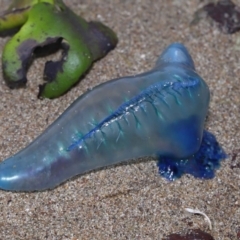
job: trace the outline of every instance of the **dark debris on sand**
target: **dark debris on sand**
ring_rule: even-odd
[[[216,3],[212,2],[207,4],[202,8],[196,11],[194,15],[194,18],[191,24],[193,25],[197,24],[200,20],[206,17],[208,17],[214,21],[215,22],[216,22],[221,31],[227,34],[232,34],[240,30],[240,7],[235,5],[231,0],[220,0]]]
[[[184,235],[175,233],[176,234],[171,234],[169,235],[165,238],[162,240],[214,240],[214,238],[209,234],[199,229],[192,229],[194,230],[190,230],[188,233]]]

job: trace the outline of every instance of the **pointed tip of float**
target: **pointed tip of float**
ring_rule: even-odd
[[[193,69],[195,70],[195,68],[193,60],[187,49],[183,44],[179,43],[172,43],[164,50],[158,59],[156,65],[157,67],[161,65],[169,63],[169,64],[174,63],[180,64]]]

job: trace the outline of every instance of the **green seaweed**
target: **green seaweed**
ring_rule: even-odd
[[[63,51],[61,60],[55,62],[50,61],[45,64],[44,75],[46,82],[40,86],[39,97],[51,98],[55,98],[60,96],[70,89],[73,85],[77,83],[84,74],[91,66],[93,62],[106,55],[112,49],[117,45],[117,38],[114,32],[100,22],[88,22],[71,11],[61,0],[41,1],[31,1],[27,0],[20,8],[26,10],[22,12],[24,16],[21,20],[22,27],[6,44],[3,51],[2,58],[3,71],[6,82],[10,87],[20,87],[25,85],[27,81],[26,73],[34,55],[35,50],[50,45],[58,45]]]

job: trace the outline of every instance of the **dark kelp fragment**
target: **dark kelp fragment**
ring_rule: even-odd
[[[237,157],[240,156],[240,149],[235,149],[234,151],[233,149],[231,156],[232,156],[231,163],[230,167],[231,169],[240,168],[240,161],[236,160],[240,158]]]
[[[240,227],[237,232],[237,239],[240,239]]]
[[[196,24],[203,18],[208,17],[217,23],[222,32],[229,34],[235,33],[236,32],[240,30],[240,8],[234,4],[231,0],[221,0],[216,3],[213,2],[206,5],[202,8],[195,12],[194,17],[194,18],[191,24]]]
[[[214,240],[214,238],[209,234],[199,229],[192,229],[194,230],[190,230],[188,233],[184,235],[175,233],[176,234],[171,234],[169,235],[165,238],[162,240]]]
[[[3,67],[3,71],[7,84],[11,87],[16,87],[23,86],[27,80],[26,76],[28,68],[36,52],[39,52],[39,49],[49,45],[57,44],[63,51],[61,60],[54,62],[50,61],[46,63],[44,72],[45,84],[40,86],[39,97],[55,98],[60,96],[70,89],[91,66],[93,62],[104,56],[117,45],[117,38],[114,32],[100,22],[87,22],[82,18],[73,13],[61,0],[55,0],[53,4],[48,2],[42,1],[32,6],[28,12],[28,16],[26,21],[18,33],[13,36],[7,43],[4,48],[2,57]]]

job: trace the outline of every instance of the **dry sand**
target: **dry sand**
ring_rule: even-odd
[[[5,85],[1,72],[0,79],[0,161],[11,155],[27,145],[51,123],[79,96],[89,88],[113,78],[140,73],[151,68],[162,50],[172,42],[179,41],[186,45],[193,57],[197,70],[209,85],[212,95],[208,119],[205,127],[212,131],[226,151],[229,157],[217,172],[215,179],[204,181],[186,175],[175,182],[169,183],[158,175],[155,159],[138,160],[131,164],[127,164],[90,173],[76,178],[51,191],[31,193],[16,193],[0,191],[0,239],[72,239],[159,239],[171,233],[191,228],[199,228],[212,234],[216,240],[238,240],[237,234],[240,230],[240,106],[240,50],[236,50],[236,42],[240,34],[228,35],[221,33],[216,27],[205,20],[193,28],[188,27],[194,12],[207,1],[187,0],[104,0],[70,0],[65,2],[87,20],[99,20],[114,29],[118,35],[119,41],[117,48],[100,61],[96,62],[87,76],[74,88],[61,98],[53,100],[37,100],[38,86],[41,82],[45,59],[39,59],[34,62],[28,74],[29,80],[25,89],[11,90]],[[209,231],[209,225],[202,216],[188,213],[183,209],[187,207],[197,209],[207,214],[212,221],[213,229]],[[0,38],[0,54],[8,38]],[[8,4],[8,0],[0,0],[0,9],[3,10]],[[234,2],[240,6],[240,1]]]

